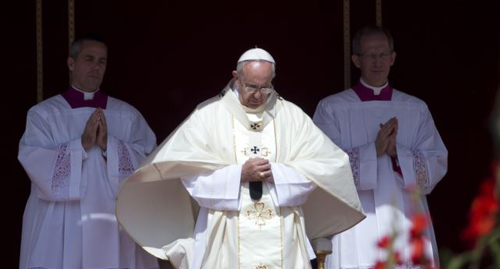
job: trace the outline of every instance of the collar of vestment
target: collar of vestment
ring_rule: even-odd
[[[356,94],[357,94],[361,101],[365,102],[366,101],[389,101],[392,99],[392,95],[393,89],[391,85],[389,83],[381,90],[379,95],[375,95],[373,90],[363,85],[360,80],[356,85],[355,84],[352,88]]]
[[[61,93],[62,96],[68,103],[73,109],[83,107],[89,107],[106,109],[107,101],[109,96],[99,90],[93,93],[93,99],[86,100],[83,92],[79,91],[72,86],[70,86],[67,91]]]
[[[262,130],[274,119],[279,111],[279,106],[276,105],[277,100],[280,98],[274,90],[270,93],[266,103],[260,107],[253,109],[243,106],[237,98],[233,88],[234,80],[231,80],[225,88],[220,95],[222,103],[231,114],[244,126],[249,130],[257,131]],[[248,119],[247,113],[259,114],[262,113],[262,120],[259,122],[253,122]]]

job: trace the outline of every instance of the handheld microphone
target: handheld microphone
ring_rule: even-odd
[[[260,200],[262,196],[262,181],[250,181],[249,184],[250,197],[254,200]]]

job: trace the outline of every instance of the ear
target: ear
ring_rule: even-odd
[[[354,54],[351,57],[351,59],[354,65],[358,68],[360,68],[360,57],[358,55]]]
[[[70,71],[73,71],[74,69],[74,64],[75,62],[73,58],[69,57],[67,59],[67,65]]]
[[[232,70],[232,75],[234,80],[237,80],[238,78],[238,74],[236,70],[234,70],[233,72]]]
[[[391,67],[395,62],[396,57],[396,53],[394,50],[391,54]]]

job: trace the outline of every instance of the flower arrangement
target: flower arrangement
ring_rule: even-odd
[[[496,169],[500,164],[492,166],[493,174],[496,175],[497,181],[493,178],[488,178],[481,183],[479,193],[473,201],[469,214],[469,223],[462,233],[461,238],[469,245],[470,249],[462,253],[454,254],[448,251],[442,254],[442,264],[441,268],[446,269],[463,269],[461,268],[474,269],[486,268],[496,269],[500,268],[500,230],[498,197],[500,177],[500,169]],[[421,212],[415,212],[412,217],[412,227],[410,231],[409,242],[411,249],[411,254],[412,266],[424,269],[436,269],[425,255],[424,234],[426,227],[430,224],[430,220],[429,216]],[[394,232],[389,236],[384,237],[378,241],[377,247],[384,250],[386,254],[385,260],[378,260],[374,269],[391,269],[399,266],[404,268],[401,258],[401,254],[393,248],[393,244],[398,234]],[[414,195],[418,196],[418,191],[414,190]]]
[[[496,269],[500,268],[500,229],[498,196],[500,183],[500,169],[496,169],[500,163],[492,166],[493,174],[497,180],[492,177],[485,180],[481,183],[479,193],[473,201],[469,214],[469,223],[462,233],[461,238],[469,245],[470,249],[462,253],[456,254],[449,252],[442,254],[442,263],[441,268],[446,269],[463,269],[461,268],[474,269],[486,268]],[[412,217],[412,227],[410,231],[409,242],[412,250],[411,257],[413,265],[423,269],[436,269],[425,256],[424,241],[424,233],[425,229],[430,223],[429,216],[421,212],[415,212]],[[381,239],[376,246],[386,251],[386,259],[378,261],[374,269],[391,269],[399,266],[403,267],[399,252],[393,248],[393,243],[398,234],[394,233]]]
[[[410,239],[408,243],[410,244],[412,250],[411,255],[413,266],[418,266],[423,269],[435,269],[431,264],[428,258],[424,255],[425,251],[424,246],[424,232],[426,228],[430,223],[429,218],[426,214],[419,212],[413,214],[412,219],[413,224],[410,233]],[[395,231],[391,236],[384,237],[377,242],[377,247],[386,251],[386,260],[378,260],[374,269],[391,269],[397,266],[402,266],[401,254],[393,248],[393,243],[398,235]]]

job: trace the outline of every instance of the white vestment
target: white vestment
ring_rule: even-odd
[[[222,246],[222,251],[214,248],[208,249],[206,244],[207,230],[196,227],[194,231],[201,230],[200,234],[194,233],[196,238],[194,256],[191,268],[224,268],[256,268],[260,266],[267,268],[308,268],[310,259],[315,257],[308,240],[301,242],[299,238],[306,238],[305,231],[296,225],[293,212],[288,207],[297,207],[303,204],[307,199],[308,194],[314,189],[314,185],[302,175],[284,165],[276,163],[276,141],[274,124],[267,124],[264,129],[260,126],[250,130],[237,121],[234,121],[235,151],[238,164],[228,166],[215,171],[183,180],[184,184],[188,191],[201,207],[209,209],[201,211],[198,216],[197,226],[202,225],[213,213],[209,210],[225,210],[233,217],[226,222],[224,242]],[[267,182],[263,187],[263,197],[258,201],[251,201],[249,194],[248,183],[240,185],[241,169],[243,163],[253,156],[268,159],[271,163],[275,184]],[[248,119],[258,125],[262,120],[262,108],[261,113],[247,113]],[[203,256],[208,257],[204,262]],[[233,94],[232,90],[226,94]],[[239,231],[233,233],[229,231]]]
[[[243,257],[247,252],[258,247],[269,250],[269,256],[281,256],[276,264],[269,264],[269,268],[289,268],[297,262],[298,268],[309,268],[308,240],[331,235],[350,228],[364,218],[354,186],[347,155],[330,141],[299,108],[272,93],[259,122],[253,122],[247,115],[230,88],[231,83],[221,94],[199,105],[186,121],[163,142],[148,159],[143,166],[130,177],[122,188],[117,203],[117,215],[120,222],[136,241],[157,257],[167,259],[180,268],[226,268],[267,266],[264,260],[260,265],[259,254]],[[263,204],[255,204],[248,197],[248,184],[240,184],[241,166],[257,148],[271,163],[276,184],[264,184]],[[277,225],[282,230],[275,233],[269,232],[269,242],[281,242],[287,246],[261,246],[265,239],[256,237],[254,247],[252,238],[238,233],[254,224]],[[202,207],[195,227],[198,203]],[[261,138],[253,141],[252,132]],[[250,264],[255,256],[257,264]],[[246,252],[233,255],[238,250]],[[191,200],[189,192],[197,203]]]
[[[400,268],[412,268],[409,231],[412,224],[412,214],[420,212],[429,213],[426,197],[447,172],[447,151],[435,126],[428,108],[422,100],[393,89],[391,101],[373,101],[361,102],[354,90],[350,89],[328,97],[319,102],[313,121],[338,145],[349,154],[355,182],[362,205],[367,218],[354,227],[332,238],[334,253],[327,258],[327,268],[372,268],[377,260],[385,260],[385,252],[377,248],[377,241],[395,231],[398,233],[395,248],[401,253],[404,263]],[[374,143],[380,126],[392,117],[398,118],[397,149],[397,158],[402,174],[394,171],[391,159],[387,154],[377,157]],[[425,232],[426,256],[435,267],[439,265],[436,243],[432,223]],[[420,195],[415,195],[411,192],[415,187],[420,191]]]
[[[26,130],[20,142],[19,159],[32,182],[31,191],[24,214],[20,265],[21,269],[35,268],[39,269],[100,268],[124,269],[129,268],[141,269],[158,268],[157,260],[142,249],[120,228],[115,216],[115,205],[120,185],[156,146],[156,138],[141,114],[135,108],[124,102],[108,96],[105,112],[107,124],[107,149],[105,156],[97,145],[87,151],[82,148],[81,139],[86,123],[95,108],[89,107],[72,108],[60,94],[33,106],[28,112]]]

